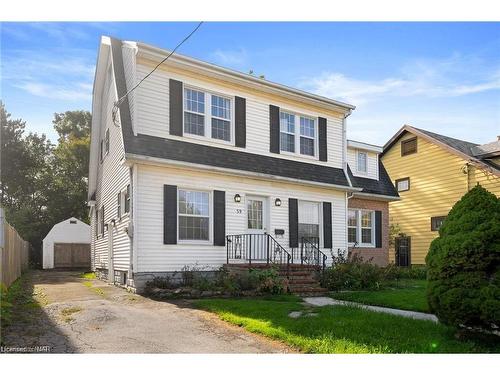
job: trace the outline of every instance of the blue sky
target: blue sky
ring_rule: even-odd
[[[405,123],[447,135],[479,143],[491,142],[500,132],[500,23],[251,23],[247,22],[221,23],[206,22],[178,52],[244,72],[252,70],[258,75],[264,74],[266,79],[348,102],[358,106],[348,120],[348,138],[382,145]],[[172,49],[197,23],[137,23],[0,23],[1,81],[0,98],[14,117],[26,119],[28,130],[45,133],[55,142],[56,136],[52,128],[53,113],[76,109],[90,109],[94,68],[100,35],[110,35],[126,40],[135,40]]]

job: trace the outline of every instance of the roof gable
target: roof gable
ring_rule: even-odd
[[[460,157],[482,168],[490,171],[496,175],[500,175],[500,169],[485,160],[478,159],[474,154],[473,150],[475,150],[478,144],[442,135],[408,125],[404,125],[384,146],[381,156],[382,156],[397,143],[402,136],[407,133],[411,133],[447,150],[447,151]]]

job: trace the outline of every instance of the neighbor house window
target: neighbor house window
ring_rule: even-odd
[[[446,218],[446,216],[440,216],[436,217],[431,217],[431,231],[438,231]]]
[[[375,212],[370,210],[360,210],[352,209],[348,211],[348,241],[351,246],[355,244],[359,244],[361,246],[374,246],[374,237],[375,229],[374,227],[375,223],[374,216]]]
[[[417,137],[415,137],[410,139],[404,140],[401,143],[401,156],[404,156],[412,154],[417,152]]]
[[[285,152],[298,153],[302,155],[315,156],[316,154],[316,123],[315,119],[305,116],[298,115],[284,111],[280,111],[280,150]]]
[[[101,140],[100,143],[100,148],[99,152],[100,158],[100,162],[104,161],[103,160],[103,155],[104,151],[103,148],[104,150],[103,142],[105,141]]]
[[[185,190],[180,189],[178,193],[178,208],[179,230],[179,240],[184,240],[209,241],[209,223],[210,219],[209,200],[209,192]]]
[[[314,244],[319,245],[320,227],[320,208],[319,203],[313,202],[299,201],[298,206],[298,233],[299,241],[303,238],[305,238]]]
[[[359,172],[366,173],[367,171],[367,153],[365,152],[358,151],[357,154],[357,171]]]
[[[231,99],[199,90],[190,88],[184,88],[184,133],[227,141],[231,141]]]
[[[396,188],[398,192],[402,192],[410,190],[410,179],[411,178],[407,177],[405,178],[404,178],[396,180]]]
[[[348,213],[348,242],[352,244],[358,243],[357,238],[357,227],[358,229],[357,220],[357,211],[353,210],[349,210]]]

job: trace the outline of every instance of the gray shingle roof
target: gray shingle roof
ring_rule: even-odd
[[[473,156],[472,152],[472,148],[478,146],[478,144],[466,141],[461,140],[454,138],[431,132],[426,130],[414,127],[414,128],[431,137],[459,151],[468,155]]]
[[[396,190],[385,168],[379,159],[379,180],[354,176],[349,166],[348,167],[348,172],[351,182],[354,187],[363,188],[362,193],[382,195],[396,197],[400,197]]]

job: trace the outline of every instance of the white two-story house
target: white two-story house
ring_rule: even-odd
[[[346,140],[346,120],[354,106],[234,71],[181,55],[174,54],[125,98],[119,106],[115,104],[170,52],[149,45],[103,37],[100,44],[94,84],[89,186],[89,200],[92,228],[92,268],[111,281],[140,290],[154,276],[170,275],[188,265],[207,270],[218,268],[227,263],[304,263],[321,265],[339,251],[365,251],[383,264],[388,222],[387,202],[399,198],[378,159],[379,147]]]

